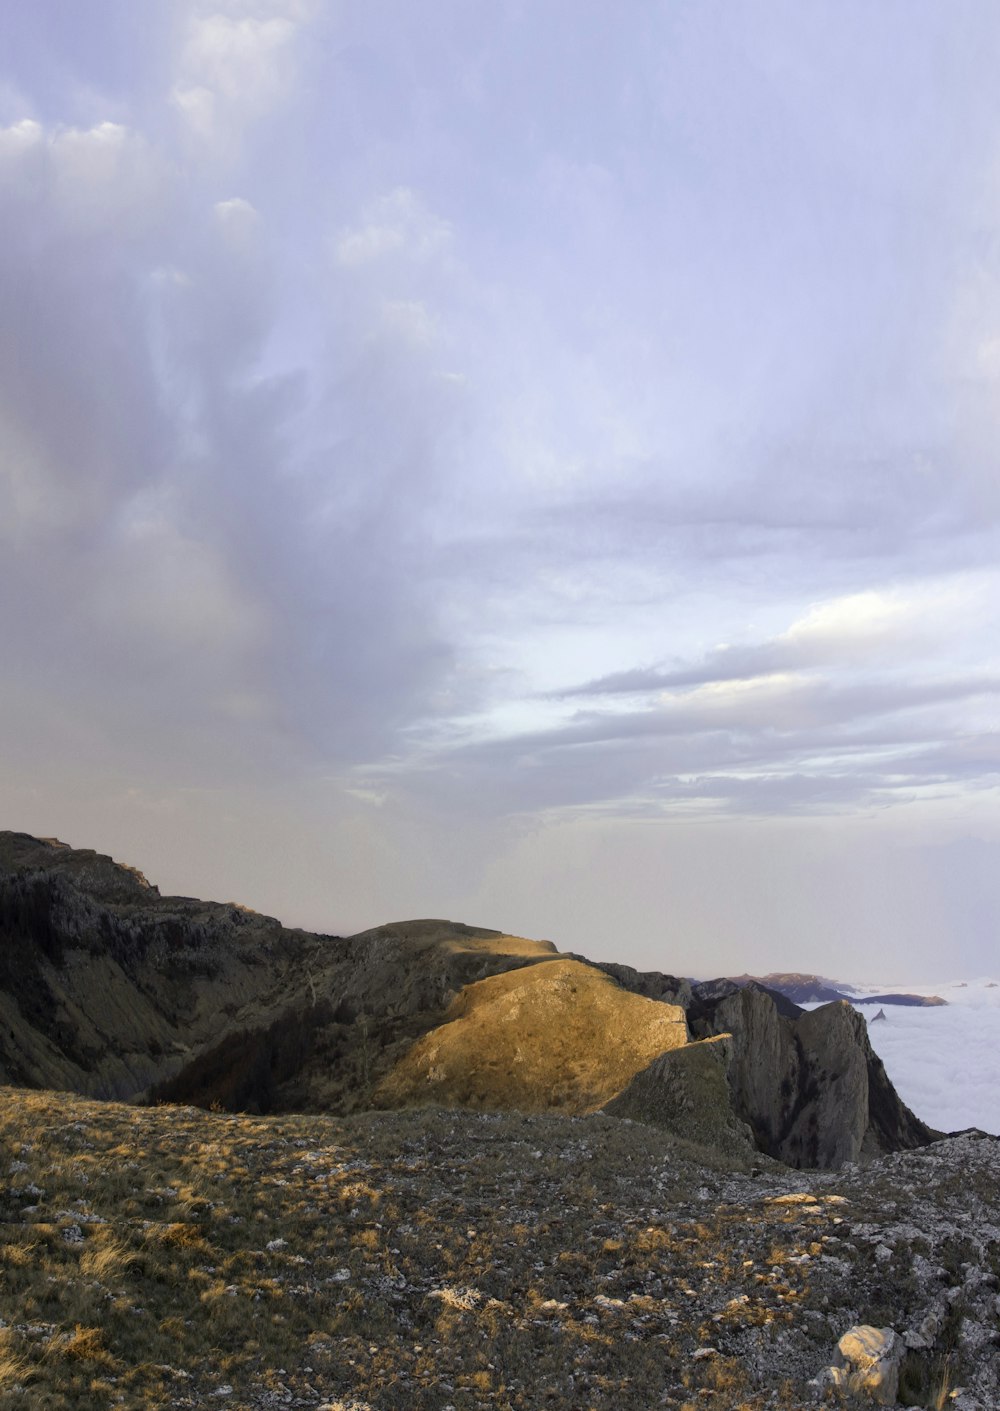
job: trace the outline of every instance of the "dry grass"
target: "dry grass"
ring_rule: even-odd
[[[590,1112],[610,1101],[663,1051],[683,1045],[689,1036],[682,1009],[628,993],[602,972],[572,959],[557,957],[478,981],[465,987],[454,1000],[444,1022],[414,1043],[375,1089],[375,1102],[386,1107],[433,1104],[496,1110]]]
[[[20,1387],[27,1377],[29,1370],[29,1362],[18,1352],[19,1338],[9,1328],[0,1329],[0,1393]]]
[[[436,1110],[335,1119],[299,1116],[251,1120],[181,1108],[139,1109],[8,1089],[0,1094],[0,1321],[0,1411],[224,1406],[241,1410],[338,1405],[381,1411],[644,1411],[657,1406],[753,1410],[815,1406],[810,1380],[828,1360],[840,1331],[878,1301],[916,1307],[925,1290],[900,1263],[888,1271],[844,1238],[851,1219],[871,1220],[882,1193],[869,1208],[830,1201],[835,1177],[780,1172],[764,1160],[756,1177],[656,1130],[610,1119],[455,1113]],[[784,1203],[772,1198],[815,1180],[816,1200]],[[968,1249],[945,1244],[933,1256],[960,1269]],[[825,1270],[832,1250],[848,1272]]]

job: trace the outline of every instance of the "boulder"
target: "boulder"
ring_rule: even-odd
[[[900,1366],[906,1347],[892,1328],[879,1328],[868,1325],[855,1325],[840,1338],[832,1365],[828,1368],[825,1379],[827,1383],[853,1395],[867,1395],[878,1405],[892,1406],[896,1403]]]

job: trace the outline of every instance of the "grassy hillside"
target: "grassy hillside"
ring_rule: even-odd
[[[599,970],[571,959],[555,958],[524,969],[491,977],[462,989],[441,1024],[411,1046],[375,1091],[376,1102],[393,1107],[431,1102],[446,1106],[533,1111],[560,1109],[573,1113],[594,1111],[615,1096],[660,1053],[687,1043],[688,1034],[683,1009],[627,993]]]
[[[647,1411],[651,1407],[744,1411],[815,1406],[814,1379],[852,1321],[915,1327],[930,1301],[949,1290],[950,1311],[936,1348],[906,1373],[921,1397],[961,1382],[995,1405],[995,1279],[1000,1270],[1000,1146],[965,1138],[838,1175],[790,1172],[760,1157],[730,1163],[654,1129],[612,1119],[424,1110],[337,1119],[301,1116],[244,1118],[180,1108],[138,1109],[59,1095],[0,1089],[0,1320],[0,1409],[224,1407],[255,1411],[282,1406],[383,1411]]]

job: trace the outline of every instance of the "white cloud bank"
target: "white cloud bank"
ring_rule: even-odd
[[[948,1002],[946,1007],[918,1008],[885,1005],[886,1020],[868,1024],[870,1038],[901,1098],[919,1117],[942,1132],[974,1127],[1000,1136],[1000,984],[987,980],[948,983],[935,990],[894,983],[885,989],[938,994]],[[866,1005],[861,1010],[870,1020],[876,1009]]]

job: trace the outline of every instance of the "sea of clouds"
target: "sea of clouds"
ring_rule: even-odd
[[[974,1126],[1000,1136],[1000,982],[986,978],[927,987],[896,984],[856,988],[859,996],[892,991],[941,996],[948,1005],[928,1008],[884,1005],[885,1020],[872,1021],[880,1006],[860,1005],[869,1022],[870,1039],[903,1101],[922,1119],[939,1130],[952,1131]]]

